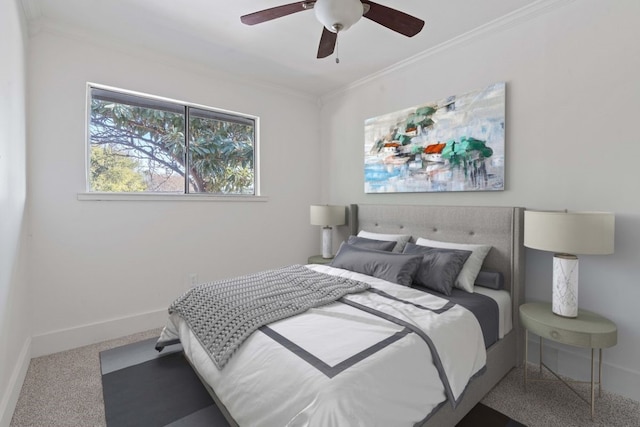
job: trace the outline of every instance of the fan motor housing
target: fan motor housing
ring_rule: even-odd
[[[364,11],[362,3],[358,0],[317,0],[314,5],[314,10],[317,18],[323,25],[327,29],[335,33],[339,31],[345,31],[358,21],[362,16]]]

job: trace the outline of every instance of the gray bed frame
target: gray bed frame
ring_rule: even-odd
[[[422,427],[453,427],[514,367],[520,365],[524,356],[524,337],[519,324],[518,308],[524,301],[524,257],[523,236],[524,208],[513,207],[456,206],[396,205],[365,205],[350,205],[347,213],[348,223],[346,227],[339,227],[338,232],[343,239],[362,230],[381,233],[412,235],[412,241],[419,237],[450,242],[488,244],[492,247],[483,264],[483,269],[501,271],[504,275],[506,289],[510,291],[512,299],[513,329],[503,338],[487,349],[486,371],[470,383],[465,392],[464,397],[455,410],[447,402],[424,423]],[[238,426],[209,385],[199,377],[232,427]]]

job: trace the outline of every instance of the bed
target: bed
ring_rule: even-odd
[[[307,266],[305,270],[366,284],[370,288],[341,296],[341,300],[269,324],[249,336],[232,354],[219,370],[187,322],[175,311],[170,317],[159,341],[160,347],[180,339],[189,361],[231,425],[306,425],[398,425],[453,426],[502,378],[523,359],[523,339],[515,313],[524,297],[523,281],[524,263],[522,240],[523,209],[515,207],[485,207],[390,205],[350,205],[348,212],[348,225],[339,232],[345,240],[364,231],[377,235],[396,234],[411,236],[410,245],[419,240],[488,245],[491,249],[482,261],[482,271],[501,272],[507,308],[499,313],[501,330],[496,339],[487,343],[484,324],[476,314],[425,289],[402,287],[379,277],[372,277],[343,266]],[[339,252],[335,260],[355,259],[361,254],[349,244],[353,253]],[[441,322],[444,329],[429,329],[433,318]],[[266,378],[275,374],[275,380]]]

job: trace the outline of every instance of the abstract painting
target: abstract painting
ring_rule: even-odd
[[[505,82],[499,82],[480,90],[458,95],[450,96],[441,100],[365,120],[364,169],[365,193],[431,192],[474,191],[504,191],[505,100]]]

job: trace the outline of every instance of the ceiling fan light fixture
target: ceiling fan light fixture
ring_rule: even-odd
[[[285,4],[241,16],[241,22],[247,25],[253,25],[269,21],[303,11],[314,9],[316,18],[323,26],[317,55],[318,59],[325,58],[337,51],[337,41],[338,33],[347,30],[363,16],[368,19],[382,26],[405,36],[411,37],[419,33],[424,25],[424,21],[420,19],[395,9],[375,3],[369,0],[307,0],[299,2]],[[336,63],[339,61],[336,54]]]
[[[316,0],[314,7],[316,17],[323,25],[327,29],[335,33],[339,31],[344,31],[348,29],[362,17],[364,11],[362,3],[358,0]]]

